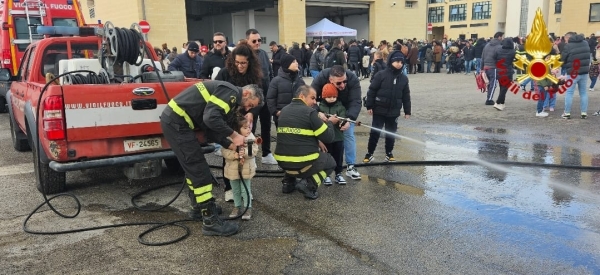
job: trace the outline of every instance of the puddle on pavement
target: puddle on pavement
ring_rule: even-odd
[[[404,193],[412,195],[421,196],[425,195],[425,190],[412,186],[396,182],[384,180],[384,179],[374,177],[364,174],[362,175],[361,176],[361,181],[364,182],[373,182],[378,184],[382,186],[388,186],[392,187],[401,192]]]
[[[475,127],[474,130],[475,130],[487,133],[501,134],[505,134],[509,133],[508,130],[501,128],[480,127]]]

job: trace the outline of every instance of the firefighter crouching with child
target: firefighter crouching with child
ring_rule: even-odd
[[[201,144],[197,138],[195,130],[201,130],[209,141],[216,142],[229,149],[236,150],[238,146],[244,146],[244,137],[236,132],[227,125],[227,117],[233,115],[240,110],[243,114],[253,108],[262,106],[264,102],[263,91],[255,85],[248,85],[241,88],[224,81],[207,81],[197,83],[186,89],[170,101],[160,117],[164,136],[170,145],[184,171],[186,176],[185,180],[189,188],[192,207],[191,216],[197,220],[202,219],[203,223],[202,231],[204,235],[212,235],[229,236],[238,232],[238,224],[222,220],[219,216],[220,208],[216,204],[212,194],[213,184],[216,184],[204,155]]]
[[[335,115],[328,118],[323,115],[319,116],[318,111],[312,107],[316,105],[316,92],[311,86],[303,85],[298,88],[291,103],[281,110],[277,130],[277,142],[274,156],[280,166],[285,172],[282,189],[283,193],[290,193],[297,190],[309,199],[318,199],[317,189],[323,180],[331,174],[336,166],[336,162],[331,155],[327,153],[324,143],[329,143],[333,141],[334,137],[333,123],[337,124],[339,120]],[[296,184],[296,178],[302,179]]]

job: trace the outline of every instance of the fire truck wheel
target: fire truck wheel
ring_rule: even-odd
[[[20,152],[23,152],[31,150],[27,137],[21,130],[17,127],[13,117],[12,118],[12,114],[9,118],[9,122],[11,133],[11,138],[13,145],[14,149]]]
[[[36,144],[33,144],[32,148],[33,156],[34,168],[34,172],[36,176],[36,186],[39,191],[45,194],[52,194],[59,193],[64,191],[66,187],[66,172],[57,172],[51,169],[48,164],[42,163],[39,156]]]
[[[169,159],[164,159],[165,165],[169,174],[182,174],[183,172],[183,170],[178,160],[179,159],[173,158]]]
[[[0,113],[3,113],[7,112],[6,103],[7,103],[5,98],[4,97],[0,97]]]

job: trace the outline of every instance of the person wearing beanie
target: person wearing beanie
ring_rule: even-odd
[[[168,65],[168,71],[181,71],[185,77],[190,78],[200,78],[200,71],[202,67],[202,60],[198,54],[199,50],[200,52],[198,44],[192,41],[193,42],[188,42],[187,50],[181,54],[175,57],[173,61]]]
[[[411,105],[409,84],[407,76],[403,72],[403,67],[405,63],[405,56],[399,51],[393,51],[388,58],[387,68],[374,76],[367,93],[365,105],[369,115],[373,115],[372,127],[378,129],[385,128],[386,132],[395,133],[397,130],[397,120],[401,113],[401,109],[404,107],[405,119],[409,118],[411,114]],[[372,129],[370,133],[368,144],[367,153],[364,158],[363,162],[368,163],[374,160],[374,154],[380,135],[380,131]],[[394,146],[395,138],[386,134],[385,143],[385,161],[390,162],[395,161],[392,151]]]
[[[299,70],[298,63],[294,57],[288,54],[282,54],[280,61],[281,66],[277,75],[270,83],[267,93],[266,100],[269,111],[272,116],[276,126],[278,125],[278,119],[281,109],[291,103],[293,97],[293,93],[301,86],[305,85],[304,81],[298,74]]]
[[[344,135],[340,128],[347,122],[342,121],[338,121],[338,123],[334,123],[334,131],[335,135],[332,143],[325,143],[327,150],[336,162],[336,166],[334,170],[335,174],[334,180],[337,184],[344,185],[346,184],[346,180],[342,175],[343,165],[344,143]],[[346,109],[338,98],[338,90],[333,84],[329,83],[322,88],[322,99],[319,105],[320,111],[328,115],[334,115],[340,117],[346,117]],[[328,174],[322,183],[327,186],[332,185],[332,181]]]

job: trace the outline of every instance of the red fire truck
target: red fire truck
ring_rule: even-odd
[[[0,68],[4,68],[9,69],[12,75],[16,75],[25,50],[31,43],[41,40],[44,36],[37,33],[37,26],[59,26],[76,27],[85,25],[78,0],[0,0]],[[6,112],[6,94],[10,86],[10,82],[4,82],[0,81],[0,113]]]

